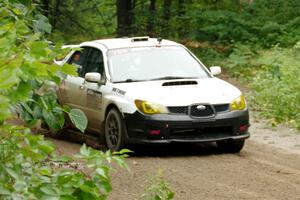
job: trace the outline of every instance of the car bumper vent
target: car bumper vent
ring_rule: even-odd
[[[222,112],[228,111],[229,109],[229,104],[220,104],[216,105],[213,105],[215,110],[217,113]]]
[[[188,107],[186,106],[180,106],[178,107],[168,107],[169,112],[173,114],[182,114],[187,115],[188,113]]]

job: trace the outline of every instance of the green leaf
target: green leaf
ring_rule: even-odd
[[[10,89],[19,82],[19,79],[16,74],[16,71],[11,69],[5,69],[0,71],[0,87],[1,91],[2,89],[6,90]]]
[[[116,155],[121,154],[122,155],[123,154],[132,153],[134,152],[128,149],[123,149],[118,152],[115,152],[112,154]]]
[[[56,196],[57,194],[55,190],[50,186],[52,185],[44,185],[46,186],[42,186],[40,189],[43,193],[47,195]]]
[[[126,162],[123,160],[125,159],[119,156],[114,156],[112,159],[121,167],[126,168],[124,169],[129,169]]]
[[[83,134],[84,132],[87,127],[88,121],[86,116],[83,111],[82,111],[79,109],[71,109],[69,113],[68,114],[70,119],[77,129],[78,128]]]
[[[35,19],[33,23],[33,27],[35,32],[48,33],[48,35],[51,31],[51,27],[52,28],[49,22],[48,18],[43,15],[39,14],[38,13],[35,17]]]
[[[27,100],[27,97],[28,99],[30,93],[32,90],[31,85],[27,83],[23,82],[20,82],[18,86],[17,86],[15,91],[13,91],[10,93],[8,93],[10,100],[14,103],[15,103],[21,100]]]
[[[9,195],[12,193],[10,191],[4,188],[0,185],[0,195]]]
[[[77,198],[71,195],[62,195],[64,196],[60,196],[60,200],[77,200]]]
[[[48,44],[46,42],[42,41],[34,41],[31,46],[31,52],[30,50],[31,55],[37,58],[45,57],[47,56],[47,52],[46,49],[48,46]],[[43,63],[41,63],[37,61],[36,60],[35,65],[37,65],[39,67],[43,67],[46,66],[41,64]]]
[[[30,32],[30,31],[29,27],[25,24],[24,20],[18,20],[16,24],[17,34],[24,35]]]
[[[34,104],[33,113],[33,117],[36,119],[41,119],[42,117],[42,111],[41,107],[37,104]]]
[[[44,167],[40,169],[40,174],[46,176],[51,176],[51,172],[52,172],[50,168]]]
[[[87,144],[83,144],[80,149],[80,154],[84,156],[89,156],[91,151],[90,152],[91,149],[90,148],[85,145]]]
[[[55,147],[54,146],[49,144],[50,143],[44,143],[46,144],[41,144],[39,147],[40,150],[46,154],[48,154],[52,153],[55,149]]]
[[[9,99],[7,97],[0,94],[0,121],[1,121],[6,118],[10,116],[10,111],[9,107],[10,109]]]
[[[50,160],[58,162],[65,162],[63,163],[69,162],[74,160],[70,157],[68,156],[58,156],[54,155],[54,157]]]
[[[31,115],[33,115],[33,112],[29,105],[25,102],[21,102],[23,103],[20,103],[25,110]]]
[[[6,167],[5,169],[8,174],[16,180],[20,179],[19,178],[19,174],[14,170],[10,168]]]
[[[62,122],[61,124],[60,118],[55,116],[52,112],[45,109],[44,108],[42,112],[43,118],[44,120],[51,129],[53,129],[57,130],[62,128],[63,126]],[[62,119],[64,119],[63,117]]]
[[[65,64],[61,67],[61,71],[66,74],[77,76],[77,70],[76,66],[72,65],[65,63],[67,64]]]
[[[112,191],[112,187],[109,181],[105,181],[107,182],[102,182],[101,184],[101,188],[107,193],[111,192]]]
[[[99,175],[105,178],[106,179],[108,179],[107,172],[108,174],[108,170],[103,168],[97,168],[95,172]]]

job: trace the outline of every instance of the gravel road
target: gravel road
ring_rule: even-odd
[[[143,193],[149,184],[150,180],[160,171],[175,193],[175,199],[185,200],[214,199],[212,200],[223,199],[273,199],[290,199],[288,200],[300,199],[300,134],[285,127],[280,127],[275,129],[267,128],[264,121],[252,120],[251,137],[246,143],[245,148],[238,154],[224,154],[220,153],[214,144],[206,145],[186,145],[150,146],[134,147],[137,154],[127,159],[130,168],[130,172],[120,169],[112,173],[113,191],[109,198],[110,200],[137,199]],[[80,146],[81,145],[59,140],[52,140],[58,145],[58,150],[61,154],[70,155],[77,153]]]

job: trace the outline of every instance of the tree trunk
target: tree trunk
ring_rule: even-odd
[[[132,1],[130,0],[117,0],[117,34],[119,37],[126,36],[127,36],[132,33],[132,26],[133,14],[133,10]]]
[[[163,9],[163,18],[165,21],[169,21],[171,12],[170,13],[171,7],[171,2],[173,1],[169,0],[164,0]]]
[[[47,17],[49,17],[49,11],[50,13],[49,8],[49,0],[42,0],[41,3],[42,5],[41,6],[43,15]]]
[[[57,20],[60,14],[60,10],[59,9],[61,4],[61,0],[56,0],[55,5],[54,13],[52,17],[52,26],[53,28],[52,27],[53,31],[56,27]]]
[[[185,1],[183,0],[178,0],[178,4],[177,15],[179,18],[178,28],[177,31],[178,29],[178,34],[179,38],[183,38],[184,37],[186,33],[185,28],[184,26],[186,25],[183,19],[182,18],[185,14]]]
[[[147,31],[148,35],[153,37],[155,35],[154,31],[155,32],[154,28],[155,24],[155,15],[156,7],[155,3],[156,5],[156,0],[151,0],[150,3],[149,11],[149,15],[147,27]]]
[[[164,0],[163,6],[163,10],[162,23],[163,21],[162,27],[162,31],[163,37],[168,37],[170,34],[170,26],[169,22],[171,14],[171,4],[172,0]]]

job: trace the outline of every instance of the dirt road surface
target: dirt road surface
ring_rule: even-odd
[[[239,154],[224,154],[220,153],[214,144],[206,145],[185,145],[149,146],[135,147],[136,154],[126,160],[130,168],[130,172],[120,169],[112,173],[113,191],[108,199],[113,200],[129,200],[138,199],[149,185],[149,182],[160,170],[171,188],[175,193],[175,199],[188,200],[213,199],[213,200],[224,199],[265,199],[280,200],[284,199],[295,200],[300,200],[300,134],[285,127],[281,127],[274,129],[267,128],[265,123],[258,120],[252,120],[252,126],[250,130],[252,134],[251,138],[247,141],[244,149]],[[58,150],[61,154],[70,155],[78,152],[80,145],[75,143],[59,140],[52,140],[58,145]]]

